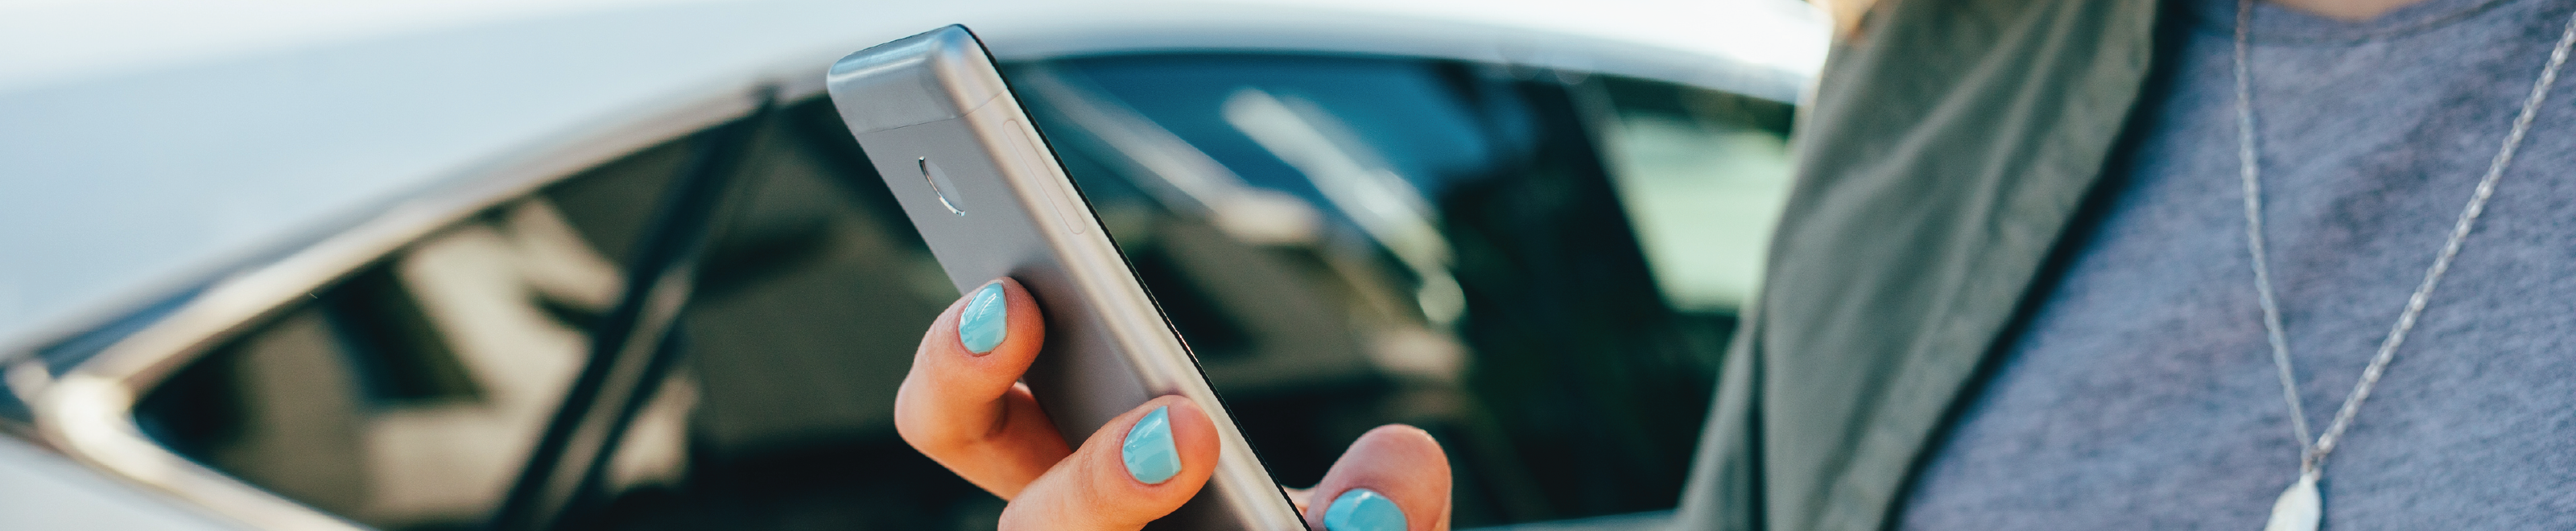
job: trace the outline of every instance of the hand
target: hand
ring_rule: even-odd
[[[1006,277],[973,292],[940,315],[922,341],[896,401],[896,424],[905,442],[971,482],[1008,501],[998,526],[1002,530],[1128,531],[1178,509],[1207,483],[1220,453],[1215,427],[1200,405],[1180,396],[1159,396],[1108,422],[1076,448],[1069,446],[1019,379],[1039,351],[1045,335],[1039,309],[1021,286]],[[1356,440],[1313,490],[1290,490],[1310,529],[1336,531],[1444,531],[1448,529],[1450,473],[1443,451],[1427,433],[1409,426],[1389,425],[1372,430]]]

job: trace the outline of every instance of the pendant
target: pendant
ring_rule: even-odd
[[[2320,527],[2322,516],[2322,500],[2316,485],[2316,475],[2303,473],[2297,481],[2282,493],[2276,502],[2264,531],[2317,531]]]

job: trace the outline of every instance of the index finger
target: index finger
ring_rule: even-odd
[[[1039,352],[1044,339],[1043,319],[1032,297],[1015,281],[1003,277],[971,291],[936,319],[917,348],[914,362],[898,392],[894,416],[899,433],[909,445],[973,483],[1005,499],[1011,498],[1072,451],[1024,385],[1016,383]]]

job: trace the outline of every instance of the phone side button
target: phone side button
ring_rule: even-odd
[[[1006,121],[1004,125],[1015,133],[1007,135],[1013,142],[1012,159],[1026,178],[1035,178],[1047,181],[1041,185],[1060,221],[1065,228],[1076,234],[1084,234],[1088,225],[1077,213],[1077,209],[1086,208],[1075,203],[1066,189],[1071,183],[1055,178],[1055,172],[1049,171],[1052,162],[1045,152],[1038,149],[1032,130],[1015,119]]]

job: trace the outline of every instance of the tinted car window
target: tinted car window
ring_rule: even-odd
[[[1677,494],[1706,404],[1714,365],[1751,283],[1786,177],[1787,104],[1655,82],[1411,59],[1238,54],[1117,56],[1007,65],[1005,74],[1283,484],[1312,485],[1349,440],[1376,424],[1401,421],[1428,429],[1449,448],[1457,478],[1455,525],[1465,527],[1669,508]],[[676,141],[586,172],[418,242],[272,318],[180,372],[137,407],[147,431],[179,452],[286,496],[381,528],[477,528],[508,498],[535,513],[507,526],[570,529],[989,529],[1003,504],[907,448],[892,429],[892,401],[924,325],[957,296],[827,102],[814,97],[757,117],[684,276],[686,305],[651,349],[650,381],[609,397],[571,385],[652,247],[645,243],[675,177],[704,166],[701,146]],[[532,459],[580,478],[561,504],[526,505],[530,450],[571,394],[601,400],[588,408],[626,419],[594,460],[558,451]]]
[[[828,102],[818,99],[787,107],[765,125],[745,165],[738,193],[718,217],[716,236],[700,269],[690,305],[672,330],[681,368],[672,372],[669,389],[688,389],[696,407],[684,422],[687,458],[668,473],[684,480],[663,483],[613,482],[568,509],[558,527],[576,529],[963,529],[958,522],[993,524],[1002,504],[905,446],[893,430],[893,400],[925,325],[958,295],[901,212]]]
[[[500,502],[588,352],[591,323],[621,298],[625,263],[660,191],[685,159],[685,144],[653,147],[436,232],[279,312],[184,368],[140,400],[134,414],[145,432],[182,455],[314,507],[389,530],[476,525]],[[675,432],[636,434],[633,445],[680,445]],[[645,416],[677,418],[688,406],[684,402],[658,406]],[[638,457],[674,461],[676,453]],[[628,481],[657,480],[641,474]]]
[[[1463,527],[1668,508],[1677,495],[1708,397],[1709,379],[1750,281],[1731,276],[1707,282],[1705,269],[1757,264],[1786,179],[1787,104],[1647,81],[1441,62],[1372,58],[1226,55],[1102,57],[1024,66],[1012,78],[1122,247],[1166,307],[1265,459],[1288,485],[1311,484],[1350,440],[1380,422],[1411,422],[1444,440],[1457,471],[1455,523]]]

